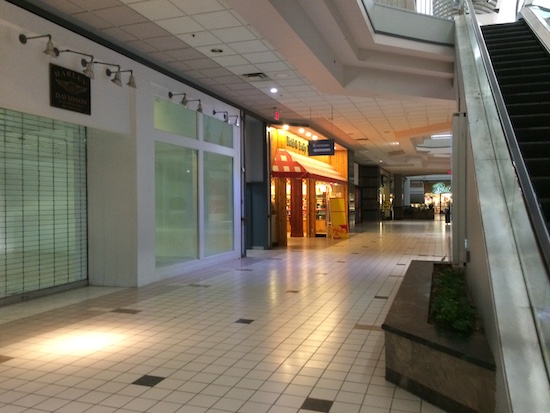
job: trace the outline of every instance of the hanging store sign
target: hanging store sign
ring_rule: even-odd
[[[50,106],[90,115],[91,113],[91,101],[90,78],[81,73],[52,64],[50,64]]]
[[[311,141],[309,142],[308,151],[308,156],[334,155],[334,139],[329,139],[325,140]]]

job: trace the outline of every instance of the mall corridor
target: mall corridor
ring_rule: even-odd
[[[450,227],[441,220],[430,221],[386,221],[360,225],[346,241],[322,238],[290,239],[288,248],[248,251],[248,257],[136,289],[97,287],[87,287],[0,308],[0,412],[118,413],[143,412],[155,413],[192,412],[292,413],[301,412],[365,413],[411,412],[434,413],[440,410],[384,380],[384,336],[380,327],[411,260],[449,260]]]

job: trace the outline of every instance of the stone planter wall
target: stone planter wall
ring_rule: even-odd
[[[434,263],[427,261],[413,261],[409,266],[399,290],[382,327],[385,331],[386,379],[412,393],[449,412],[469,413],[473,412],[484,413],[495,412],[495,363],[486,338],[482,333],[476,332],[469,338],[439,335],[434,325],[428,323],[428,310],[433,268]]]

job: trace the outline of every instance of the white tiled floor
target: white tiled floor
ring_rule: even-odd
[[[6,307],[0,308],[0,412],[119,413],[143,412],[156,413],[187,412],[302,413],[328,410],[301,409],[307,398],[332,402],[331,413],[380,413],[401,412],[436,413],[440,410],[384,380],[384,336],[380,328],[410,260],[448,260],[450,227],[437,221],[389,221],[361,226],[346,240],[316,239],[291,239],[288,248],[248,252],[248,257],[138,289],[88,287]],[[159,377],[159,383],[134,384],[144,376]]]

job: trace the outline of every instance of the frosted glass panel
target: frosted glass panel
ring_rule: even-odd
[[[156,202],[155,206],[156,220],[156,264],[158,268],[198,258],[198,226],[197,151],[168,143],[155,142],[155,170]]]
[[[0,298],[16,295],[87,279],[86,155],[85,131],[83,127],[36,116],[0,109],[0,218]]]
[[[231,148],[233,148],[233,127],[227,123],[208,116],[203,116],[204,138],[205,141],[211,143]]]
[[[234,247],[233,190],[233,158],[227,156],[205,152],[204,157],[205,227],[205,257],[223,252],[232,251]]]
[[[197,139],[197,115],[195,111],[188,109],[181,105],[155,96],[154,103],[154,127],[159,130],[188,138]]]

